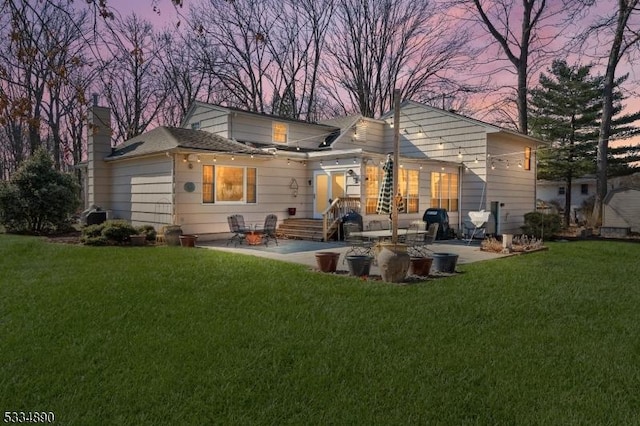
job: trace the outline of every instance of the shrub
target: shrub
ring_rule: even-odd
[[[24,162],[8,182],[0,183],[0,222],[8,232],[25,232],[37,234],[44,234],[62,230],[68,223],[69,219],[79,206],[78,186],[73,175],[55,170],[52,159],[44,149],[40,149],[29,159]]]
[[[82,231],[82,238],[94,238],[102,236],[102,231],[104,228],[104,224],[93,224],[95,225],[90,225],[83,228]]]
[[[138,228],[138,233],[146,236],[146,240],[152,242],[156,240],[157,232],[153,226],[149,225],[144,225]]]
[[[525,214],[524,218],[525,222],[525,225],[521,227],[524,234],[533,236],[539,239],[549,239],[561,229],[561,217],[557,214],[545,214],[537,212],[530,212]]]
[[[125,220],[110,220],[103,223],[103,228],[101,232],[102,236],[111,242],[117,244],[123,244],[129,241],[129,237],[138,233],[138,230]]]

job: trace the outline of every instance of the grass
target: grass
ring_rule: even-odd
[[[458,276],[409,286],[399,286],[313,272],[302,266],[215,251],[174,248],[136,248],[86,247],[47,243],[37,238],[0,235],[0,411],[53,411],[59,425],[260,424],[632,424],[640,422],[640,369],[640,288],[640,244],[612,242],[551,243],[549,251],[461,266]]]

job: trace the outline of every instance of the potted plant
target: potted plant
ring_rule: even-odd
[[[357,276],[368,276],[370,272],[370,268],[373,258],[369,256],[365,255],[347,255],[346,258],[348,265],[350,275]]]
[[[407,251],[407,245],[402,243],[397,243],[384,241],[377,243],[374,247],[378,267],[383,281],[395,283],[402,282],[406,277],[410,264],[410,257]]]
[[[198,237],[197,235],[189,234],[184,234],[179,236],[180,245],[183,247],[194,247]]]
[[[167,245],[174,246],[180,246],[180,237],[183,233],[180,225],[165,225],[163,234],[164,238]]]
[[[414,256],[410,258],[409,275],[421,276],[425,277],[429,275],[433,260],[433,258],[424,256]]]
[[[336,252],[317,252],[315,255],[317,264],[319,269],[323,272],[327,272],[331,273],[336,272],[338,261],[340,253]]]
[[[288,211],[289,216],[295,216],[296,212],[296,208],[294,207],[290,207],[289,206]]]

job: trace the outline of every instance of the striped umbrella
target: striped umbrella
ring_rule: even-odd
[[[393,159],[389,154],[383,166],[384,173],[378,196],[376,211],[377,214],[391,214],[391,207],[393,199],[392,195],[393,193]]]

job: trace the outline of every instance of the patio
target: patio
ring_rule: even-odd
[[[343,261],[345,252],[349,251],[349,245],[342,241],[319,242],[315,241],[279,239],[279,244],[271,243],[267,246],[263,245],[252,245],[244,244],[235,246],[227,246],[227,240],[202,241],[197,244],[198,247],[233,252],[284,261],[306,265],[313,268],[317,267],[315,253],[321,251],[329,251],[341,253],[337,272],[348,272],[347,263]],[[438,240],[429,246],[433,252],[453,253],[459,255],[457,265],[494,259],[506,256],[505,254],[480,251],[480,241],[473,241],[470,246],[467,241],[459,240]],[[372,264],[370,275],[379,275],[379,269]]]

